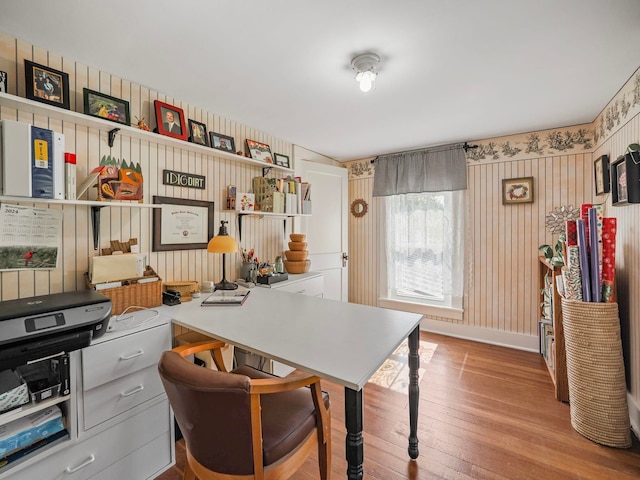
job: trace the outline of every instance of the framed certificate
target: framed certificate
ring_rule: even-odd
[[[214,235],[214,202],[155,196],[153,196],[153,204],[162,204],[161,208],[154,209],[153,216],[153,251],[164,251],[198,249],[206,249],[209,241]]]

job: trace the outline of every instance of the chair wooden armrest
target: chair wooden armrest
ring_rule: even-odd
[[[207,350],[209,350],[213,360],[218,370],[222,372],[227,372],[221,350],[226,344],[220,341],[210,341],[209,340],[200,342],[183,345],[174,348],[172,351],[177,353],[183,357]]]
[[[253,394],[266,394],[277,393],[297,389],[305,386],[309,386],[320,381],[319,377],[299,372],[281,378],[277,377],[266,379],[251,379],[251,383],[250,392]]]

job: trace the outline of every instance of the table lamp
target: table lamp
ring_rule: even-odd
[[[238,246],[236,240],[228,234],[227,225],[228,221],[222,220],[218,234],[210,240],[207,247],[207,251],[211,253],[222,253],[223,257],[223,262],[222,266],[223,270],[223,277],[221,281],[215,284],[215,290],[233,290],[238,288],[237,284],[226,280],[226,268],[225,255],[228,253],[234,253],[238,251]]]

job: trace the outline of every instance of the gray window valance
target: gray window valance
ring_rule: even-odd
[[[373,196],[386,196],[399,194],[463,190],[467,189],[467,169],[465,153],[461,144],[379,156],[375,161]]]

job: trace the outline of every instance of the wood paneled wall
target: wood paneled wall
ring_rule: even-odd
[[[140,163],[143,170],[145,203],[151,203],[154,195],[211,201],[215,203],[215,232],[221,219],[229,220],[230,234],[237,236],[237,214],[226,210],[226,187],[233,184],[241,191],[250,191],[253,177],[263,175],[259,167],[217,157],[214,149],[208,154],[194,153],[179,147],[167,146],[118,134],[113,149],[108,148],[108,132],[1,107],[0,118],[18,120],[65,133],[66,151],[77,153],[79,182],[106,154]],[[157,99],[182,108],[186,117],[205,123],[209,130],[234,136],[237,150],[244,150],[244,139],[249,138],[269,144],[272,150],[292,157],[292,144],[184,102],[177,98],[111,75],[92,66],[84,65],[0,33],[0,69],[9,73],[9,93],[25,97],[24,58],[69,73],[71,110],[83,112],[82,95],[85,87],[129,101],[132,121],[143,116],[151,127],[156,126],[152,102]],[[13,271],[0,273],[0,300],[5,300],[82,289],[90,257],[99,253],[93,250],[90,208],[85,206],[32,204],[37,207],[62,209],[63,215],[63,231],[62,252],[57,269],[48,271]],[[125,241],[132,237],[138,237],[142,252],[148,254],[148,262],[165,281],[184,280],[208,280],[219,281],[222,275],[221,256],[215,256],[203,250],[193,250],[151,253],[152,233],[152,210],[125,207],[121,208],[105,208],[101,209],[100,246],[107,247],[111,239]],[[275,259],[285,248],[282,219],[244,217],[240,247],[254,248],[260,259]],[[207,184],[206,190],[164,186],[161,177],[163,169],[205,175]],[[227,278],[234,279],[239,271],[239,255],[227,255]]]
[[[606,216],[617,218],[616,259],[616,277],[625,363],[627,378],[627,386],[630,392],[635,411],[639,416],[632,419],[632,426],[635,420],[636,433],[640,433],[640,275],[640,204],[632,204],[624,206],[612,206],[610,194],[595,198],[596,203],[604,202]],[[610,161],[614,161],[621,155],[625,154],[628,144],[640,142],[640,115],[635,115],[615,133],[602,142],[594,152],[594,159],[602,155],[609,155]]]
[[[469,164],[468,171],[466,234],[466,252],[465,315],[461,324],[533,336],[537,335],[538,307],[538,246],[546,243],[552,244],[558,239],[545,228],[545,220],[548,213],[555,208],[570,205],[577,207],[592,196],[592,153],[578,154],[491,163]],[[373,176],[350,178],[350,202],[357,198],[362,198],[369,203],[370,212],[362,218],[350,217],[349,245],[352,259],[350,266],[350,301],[377,306],[380,270],[379,262],[366,260],[378,258],[378,250],[383,240],[381,199],[371,198]],[[534,204],[502,205],[501,194],[501,179],[534,176]]]

